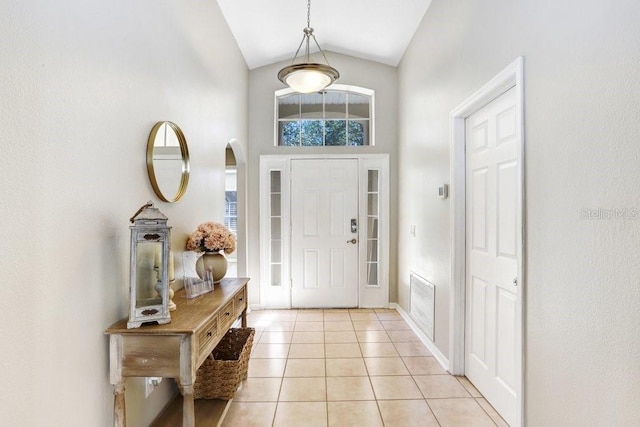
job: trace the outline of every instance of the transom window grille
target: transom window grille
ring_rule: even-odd
[[[335,89],[328,89],[318,93],[301,94],[287,90],[276,92],[277,139],[276,144],[280,146],[362,146],[373,145],[372,131],[373,127],[374,92],[368,89],[351,87],[347,90]]]

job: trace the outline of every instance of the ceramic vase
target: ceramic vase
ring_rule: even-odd
[[[225,275],[227,271],[227,260],[220,252],[204,252],[202,256],[196,261],[196,272],[201,279],[204,279],[206,270],[211,271],[214,283],[218,283]]]

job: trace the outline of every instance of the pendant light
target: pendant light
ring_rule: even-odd
[[[324,52],[320,47],[313,33],[314,29],[310,27],[310,0],[307,0],[307,27],[302,30],[304,34],[301,42],[290,65],[285,67],[278,72],[278,79],[299,93],[308,93],[320,91],[334,82],[339,78],[339,72],[334,68],[330,66]],[[315,63],[311,63],[309,58],[310,54],[310,40],[312,39],[322,55],[326,64]],[[305,47],[305,58],[306,62],[298,63],[294,63],[304,43]]]

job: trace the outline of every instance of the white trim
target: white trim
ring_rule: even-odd
[[[291,160],[304,159],[357,159],[359,172],[359,229],[358,238],[360,242],[366,242],[366,213],[363,208],[366,197],[366,186],[367,170],[376,169],[380,171],[380,215],[379,234],[380,244],[379,251],[380,269],[379,286],[372,287],[366,286],[366,275],[362,276],[362,268],[358,268],[358,307],[388,307],[389,299],[389,247],[390,235],[389,154],[293,154],[291,155],[260,155],[260,274],[260,305],[263,309],[284,308],[291,308],[290,281],[290,168]],[[287,284],[287,296],[284,289],[269,289],[270,277],[269,263],[270,257],[269,215],[270,209],[269,201],[270,185],[269,172],[273,170],[281,170],[281,187],[282,220],[281,229],[283,241],[282,268],[282,282]],[[359,258],[367,260],[361,256],[366,253],[365,245],[360,245]]]
[[[420,340],[427,348],[441,365],[445,371],[449,371],[449,361],[436,346],[434,342],[432,342],[416,324],[410,316],[396,303],[391,303],[388,308],[393,308],[397,310],[402,317],[412,329],[414,333],[418,336]]]
[[[465,363],[465,345],[464,341],[465,325],[465,236],[466,232],[465,221],[466,210],[465,199],[465,119],[514,86],[516,91],[517,121],[520,148],[519,152],[521,173],[518,187],[520,191],[519,204],[519,237],[518,276],[520,291],[520,303],[517,307],[516,319],[520,333],[516,344],[521,350],[517,355],[516,364],[520,370],[517,387],[519,394],[517,413],[519,425],[524,425],[524,349],[524,332],[525,322],[524,317],[525,295],[524,256],[525,228],[524,179],[525,174],[523,110],[524,106],[523,89],[523,58],[519,57],[512,63],[450,113],[450,144],[451,198],[452,206],[450,219],[451,227],[450,241],[451,247],[450,342],[449,356],[451,373],[455,375],[464,375]]]

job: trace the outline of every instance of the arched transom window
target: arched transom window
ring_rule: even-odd
[[[275,145],[280,146],[363,146],[374,145],[373,134],[374,91],[369,89],[343,85],[334,85],[319,93],[301,94],[288,89],[276,91],[275,97],[276,107],[276,138]]]

